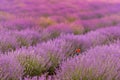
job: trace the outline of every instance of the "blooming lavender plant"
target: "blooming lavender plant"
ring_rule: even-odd
[[[36,48],[35,46],[35,50],[38,54],[39,55],[43,56],[46,60],[47,61],[47,65],[45,65],[49,67],[47,71],[49,74],[55,74],[55,72],[54,72],[57,67],[58,67],[61,62],[62,61],[68,57],[73,51],[74,53],[74,47],[72,43],[71,45],[71,43],[66,41],[62,39],[57,39],[53,41],[49,40],[48,42],[39,44],[39,46],[38,44]]]
[[[23,49],[15,51],[13,54],[15,55],[15,57],[20,64],[23,68],[24,72],[23,70],[23,77],[28,76],[32,77],[33,76],[38,76],[42,74],[42,72],[43,74],[46,69],[45,64],[46,66],[45,59],[43,57],[36,54],[35,54],[34,50],[28,50],[23,48]]]
[[[30,46],[31,44],[31,46],[35,45],[42,40],[40,39],[41,37],[40,33],[36,31],[36,32],[32,30],[28,29],[26,30],[18,31],[14,32],[16,38],[18,43],[19,43],[20,46]]]
[[[23,68],[19,63],[14,57],[13,55],[1,55],[0,58],[0,79],[3,80],[19,80],[23,75]]]
[[[13,50],[14,50],[20,46],[18,44],[15,37],[13,35],[11,39],[11,37],[12,33],[11,35],[11,31],[1,30],[0,33],[0,51],[3,52],[7,52]]]

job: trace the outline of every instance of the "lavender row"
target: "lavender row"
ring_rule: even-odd
[[[32,30],[28,30],[16,31],[2,30],[0,32],[0,50],[1,52],[5,52],[13,50],[15,50],[24,46],[28,47],[29,46],[36,45],[39,41],[40,43],[40,38],[41,34],[40,36],[39,32],[36,32]]]
[[[27,78],[26,76],[25,80],[75,80],[73,79],[78,80],[87,80],[85,79],[94,80],[99,80],[97,79],[104,80],[119,80],[120,78],[120,70],[119,72],[120,66],[120,53],[119,51],[120,47],[120,43],[119,41],[115,43],[108,46],[109,45],[105,46],[106,45],[102,46],[99,46],[91,49],[84,53],[84,54],[70,58],[63,62],[62,63],[60,66],[60,68],[56,70],[56,75],[49,76],[45,76],[47,75],[45,74],[40,77],[38,76],[31,78]]]
[[[98,19],[85,20],[81,22],[85,29],[87,29],[87,31],[92,30],[99,28],[105,27],[114,26],[118,25],[120,21],[119,16],[119,14],[114,14],[116,15],[112,15],[108,16]]]
[[[74,45],[78,45],[77,49],[78,48],[79,48],[84,51],[89,48],[92,47],[97,46],[95,45],[109,44],[109,43],[114,41],[115,40],[120,39],[120,27],[118,26],[114,27],[116,26],[112,27],[111,27],[99,29],[95,31],[91,31],[84,35],[72,35],[74,34],[63,35],[59,38],[61,38],[74,43]]]

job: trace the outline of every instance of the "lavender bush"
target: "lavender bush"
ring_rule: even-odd
[[[3,80],[19,80],[23,75],[23,67],[21,66],[20,65],[18,61],[13,57],[15,56],[9,55],[3,55],[1,56],[0,57],[0,79]]]

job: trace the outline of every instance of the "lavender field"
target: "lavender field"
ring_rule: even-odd
[[[120,80],[120,0],[0,0],[0,80]]]

